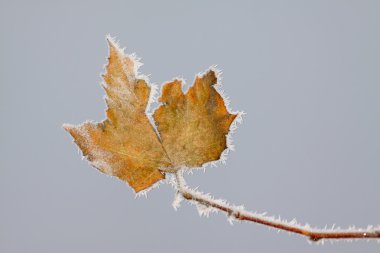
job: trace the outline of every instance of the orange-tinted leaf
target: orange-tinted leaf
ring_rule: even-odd
[[[99,123],[86,122],[78,126],[68,125],[64,126],[91,164],[105,174],[115,176],[127,182],[137,192],[148,188],[165,177],[164,172],[173,172],[183,167],[199,167],[208,162],[218,160],[223,152],[227,147],[226,136],[232,123],[237,115],[228,113],[223,99],[214,86],[217,82],[217,77],[215,71],[211,70],[201,77],[197,77],[193,86],[184,95],[181,86],[181,81],[176,80],[164,85],[161,98],[158,100],[163,103],[154,113],[158,134],[155,131],[146,114],[151,88],[137,73],[137,63],[131,56],[124,54],[113,41],[109,40],[110,55],[104,78],[104,89],[106,93],[107,117],[103,122]]]
[[[100,123],[93,123],[87,122],[78,126],[65,125],[65,129],[71,134],[84,155],[91,163],[95,167],[106,174],[116,176],[121,179],[128,182],[133,189],[137,192],[147,188],[159,180],[164,179],[164,173],[159,170],[160,168],[170,166],[170,162],[162,146],[158,137],[148,119],[145,112],[150,95],[151,89],[144,80],[138,78],[134,59],[122,52],[113,41],[109,41],[110,54],[109,58],[109,62],[106,68],[106,73],[103,77],[105,82],[103,85],[107,95],[106,100],[108,106],[107,113],[107,119]]]
[[[172,162],[174,170],[183,167],[199,167],[207,162],[219,160],[221,154],[227,147],[226,138],[231,124],[237,115],[228,112],[223,99],[213,86],[217,83],[217,79],[215,71],[211,70],[204,75],[196,78],[194,85],[188,90],[186,94],[182,93],[181,80],[175,80],[164,85],[162,91],[162,95],[158,100],[163,103],[155,112],[154,117],[161,139],[166,151]]]

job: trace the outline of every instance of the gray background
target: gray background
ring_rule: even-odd
[[[229,96],[233,110],[244,110],[247,114],[234,136],[237,151],[230,153],[227,164],[188,176],[189,184],[238,204],[245,204],[247,208],[291,219],[295,217],[314,226],[337,225],[341,226],[379,224],[380,136],[380,1],[215,1],[103,1],[2,1],[0,5],[0,89],[0,157],[0,252],[379,252],[380,244],[375,242],[336,243],[323,246],[309,245],[304,238],[274,231],[254,224],[240,223],[231,226],[223,215],[213,215],[209,218],[200,218],[195,208],[185,203],[176,213],[172,207],[173,191],[168,184],[150,192],[148,198],[136,199],[130,188],[122,182],[100,174],[81,159],[70,137],[61,127],[62,123],[80,123],[87,119],[102,121],[105,107],[100,77],[107,55],[106,34],[114,35],[129,52],[136,52],[144,64],[140,71],[151,76],[151,80],[158,85],[176,76],[183,76],[191,85],[195,74],[216,63],[224,71],[223,78],[224,89]]]

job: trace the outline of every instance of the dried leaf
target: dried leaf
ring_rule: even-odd
[[[221,96],[215,89],[213,85],[217,83],[217,79],[215,71],[211,70],[204,75],[196,78],[194,85],[188,90],[186,94],[183,94],[180,80],[175,80],[164,85],[159,101],[163,103],[154,113],[154,118],[164,147],[172,162],[174,169],[178,169],[182,167],[199,167],[207,162],[219,160],[221,154],[227,147],[226,138],[231,124],[237,115],[228,112]]]
[[[143,78],[138,75],[137,71],[139,63],[131,56],[125,54],[112,40],[108,38],[110,54],[103,85],[106,93],[107,117],[103,122],[99,123],[86,122],[78,126],[64,125],[65,129],[70,133],[85,156],[95,168],[108,175],[115,176],[128,183],[137,192],[148,188],[165,177],[164,172],[173,172],[182,167],[199,167],[208,162],[218,160],[222,152],[227,148],[226,139],[231,124],[235,118],[237,114],[230,114],[227,110],[223,99],[213,86],[217,83],[217,77],[215,71],[211,70],[201,77],[197,77],[193,86],[184,95],[181,88],[181,81],[175,80],[164,85],[159,101],[163,104],[154,112],[154,118],[157,124],[158,135],[147,117],[146,112],[151,92],[151,88]]]

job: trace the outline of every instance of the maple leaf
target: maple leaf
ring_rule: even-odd
[[[228,134],[230,126],[238,114],[230,114],[227,110],[222,97],[215,89],[213,85],[217,83],[217,79],[215,71],[211,70],[204,75],[196,78],[194,85],[184,94],[182,91],[180,80],[175,80],[164,85],[162,91],[162,95],[158,101],[163,103],[153,114],[164,147],[172,162],[174,169],[176,170],[182,167],[200,167],[206,162],[219,160],[221,153],[227,148],[226,135]]]
[[[112,39],[108,38],[109,52],[109,61],[103,76],[104,82],[103,87],[106,93],[107,110],[106,114],[107,118],[100,123],[87,122],[76,126],[67,124],[63,126],[72,136],[84,155],[95,168],[108,175],[115,176],[126,182],[137,192],[148,188],[158,181],[165,178],[165,172],[174,172],[183,167],[191,168],[200,167],[207,162],[219,160],[222,153],[227,147],[226,138],[231,124],[238,115],[229,113],[222,97],[213,86],[217,83],[217,73],[213,70],[209,70],[206,74],[197,77],[193,86],[184,95],[180,80],[175,80],[164,85],[159,100],[162,104],[155,112],[153,116],[157,126],[157,133],[149,120],[146,113],[151,93],[151,88],[143,76],[138,75],[138,69],[139,63],[131,56],[124,53]]]

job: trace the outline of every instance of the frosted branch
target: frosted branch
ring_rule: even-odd
[[[301,226],[296,220],[288,221],[266,216],[265,214],[253,213],[246,211],[243,206],[236,206],[228,204],[226,201],[212,198],[209,194],[205,194],[189,188],[187,186],[181,171],[177,171],[173,183],[177,191],[176,197],[173,206],[176,210],[178,208],[182,199],[189,201],[197,206],[200,215],[207,215],[211,212],[215,212],[219,211],[223,212],[227,215],[230,222],[234,220],[247,221],[253,222],[277,229],[301,235],[308,237],[312,241],[318,241],[324,239],[380,239],[380,227],[374,228],[373,226],[369,226],[365,229],[351,227],[347,229],[334,228],[334,226],[330,229],[325,229],[311,228],[308,224]]]

